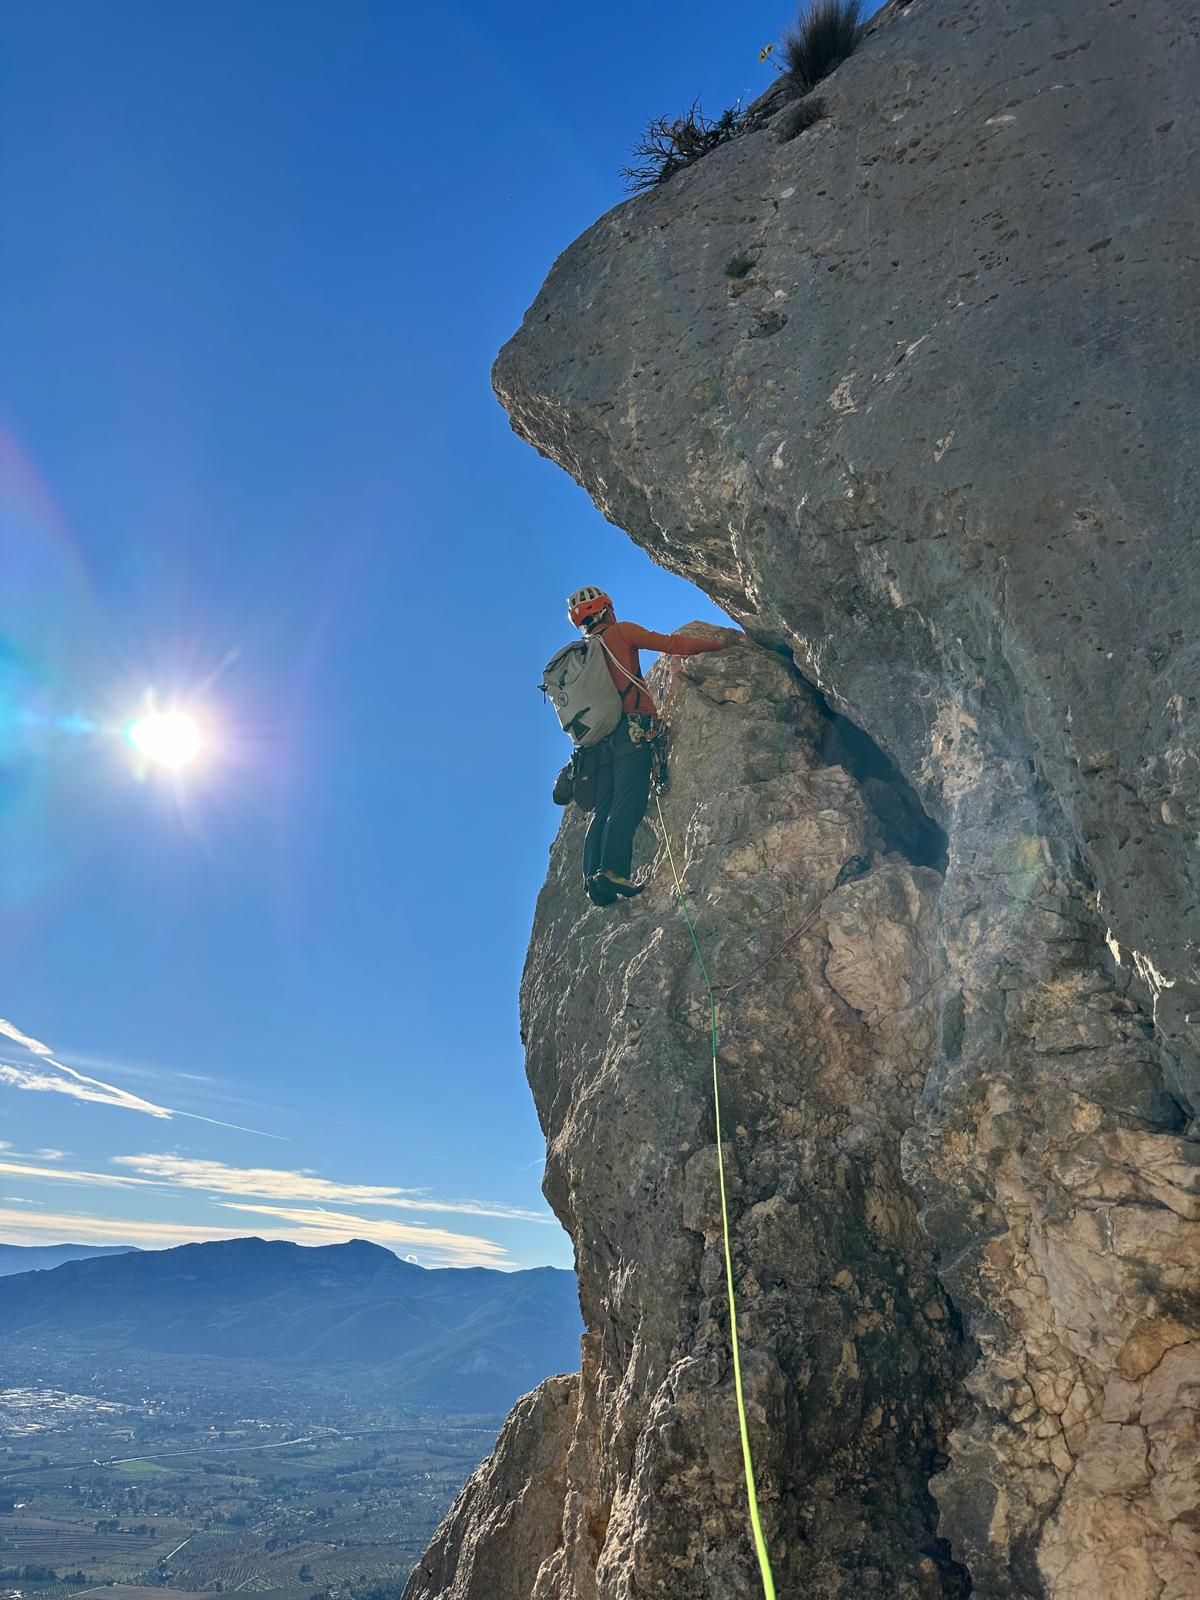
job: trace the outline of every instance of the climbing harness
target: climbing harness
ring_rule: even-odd
[[[687,903],[660,801],[656,794],[657,815],[674,882],[676,896],[682,910],[703,979],[708,1000],[714,1113],[725,1273],[736,1401],[749,1516],[765,1600],[777,1600],[769,1553],[760,1520],[753,1460],[747,1423],[737,1325],[737,1313],[722,1138],[719,1069],[718,995],[728,995],[762,972],[798,940],[812,924],[828,896],[823,894],[800,924],[781,944],[729,985],[712,983]],[[869,862],[860,855],[852,855],[839,870],[833,889],[866,872]]]
[[[725,1271],[736,1401],[749,1515],[765,1600],[776,1600],[776,1592],[767,1544],[762,1529],[757,1498],[753,1460],[746,1416],[737,1324],[737,1310],[733,1270],[722,1140],[718,1054],[718,1028],[717,991],[711,982],[677,869],[660,799],[656,796],[657,813],[680,906],[683,912],[706,989],[709,1005],[712,1081]]]

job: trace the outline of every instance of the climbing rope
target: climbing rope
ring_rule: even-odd
[[[765,1600],[777,1600],[769,1554],[760,1519],[752,1454],[746,1416],[737,1323],[737,1313],[722,1143],[718,1048],[717,989],[712,985],[676,864],[660,800],[656,794],[656,806],[677,895],[688,929],[706,989],[709,1008],[713,1096],[725,1271],[736,1401],[749,1514]]]

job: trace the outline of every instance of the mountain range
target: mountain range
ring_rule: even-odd
[[[54,1268],[72,1260],[127,1253],[137,1248],[133,1246],[93,1246],[69,1243],[41,1246],[23,1246],[0,1243],[0,1277]]]
[[[549,1374],[578,1367],[581,1325],[574,1273],[548,1267],[512,1272],[483,1268],[426,1269],[366,1240],[313,1248],[252,1237],[70,1260],[49,1271],[29,1271],[0,1280],[0,1339],[85,1341],[98,1358],[142,1352],[159,1356],[258,1361],[301,1371],[376,1368],[391,1392],[408,1400],[462,1410],[501,1410]]]

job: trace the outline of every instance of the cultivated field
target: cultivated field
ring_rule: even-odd
[[[232,1395],[227,1373],[160,1363],[152,1369],[108,1375],[56,1372],[54,1389],[35,1380],[0,1391],[0,1597],[15,1591],[25,1600],[73,1600],[96,1591],[113,1600],[162,1600],[182,1592],[269,1594],[281,1600],[392,1600],[454,1495],[494,1440],[500,1418],[439,1416],[389,1408],[386,1397],[307,1391],[301,1382],[242,1370]],[[27,1371],[39,1370],[34,1351]]]

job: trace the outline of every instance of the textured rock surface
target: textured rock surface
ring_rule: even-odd
[[[552,1377],[515,1405],[492,1453],[467,1482],[404,1590],[403,1600],[531,1600],[538,1576],[561,1544],[565,1487],[564,1463],[577,1411],[579,1381],[576,1375]]]
[[[855,777],[829,759],[836,736],[813,695],[781,656],[745,645],[690,662],[672,703],[674,784],[666,803],[668,825],[715,981],[732,981],[823,899],[822,914],[790,953],[723,1007],[724,1096],[749,1405],[766,1524],[783,1594],[930,1597],[964,1592],[937,1540],[927,1483],[956,1410],[962,1351],[900,1168],[900,1147],[934,1042],[932,934],[940,873],[894,855],[831,894],[841,864],[880,843],[880,831]],[[569,1459],[566,1534],[547,1593],[572,1600],[641,1595],[735,1597],[759,1592],[746,1519],[727,1343],[704,995],[663,854],[656,855],[648,893],[616,914],[586,909],[579,884],[580,818],[565,823],[537,911],[522,996],[528,1072],[549,1146],[545,1192],[575,1240],[586,1335],[579,1423]],[[887,959],[874,967],[865,950],[873,939]]]
[[[790,652],[823,701],[772,652],[749,647],[690,663],[677,696],[672,824],[717,980],[733,977],[824,896],[810,933],[726,1011],[725,1059],[738,1285],[764,1512],[784,1595],[1066,1600],[1185,1600],[1200,1594],[1200,1161],[1197,961],[1200,792],[1194,431],[1197,407],[1196,5],[917,1],[883,12],[859,52],[820,88],[826,115],[786,144],[766,125],[602,220],[563,255],[495,374],[516,429],[568,470],[657,560],[699,582],[761,641]],[[607,916],[582,907],[576,882],[577,820],[567,821],[538,910],[523,993],[529,1074],[548,1140],[547,1194],[575,1239],[587,1332],[578,1416],[565,1460],[562,1536],[530,1592],[541,1600],[742,1600],[759,1592],[745,1533],[723,1315],[702,1000],[661,857],[643,899]],[[869,852],[869,873],[829,894],[841,860]],[[887,751],[921,798],[925,818],[870,741]],[[725,274],[737,254],[756,261],[744,279]]]

